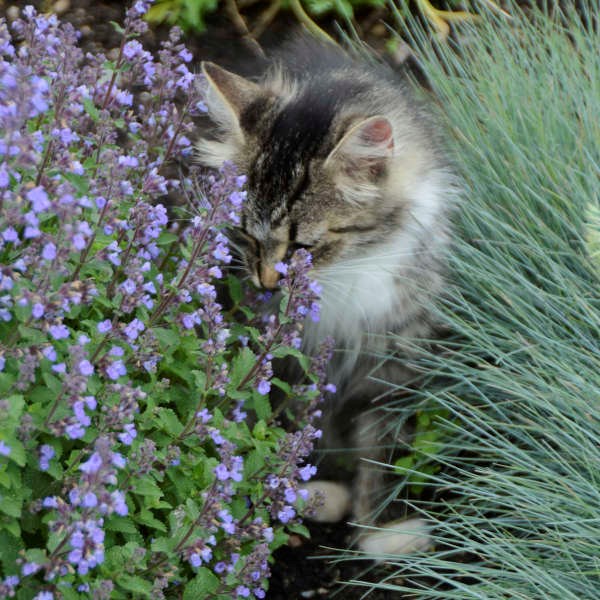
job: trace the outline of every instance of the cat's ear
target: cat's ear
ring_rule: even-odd
[[[213,63],[204,61],[200,65],[209,85],[207,102],[211,115],[215,117],[220,124],[239,127],[239,121],[244,110],[254,102],[262,93],[260,86],[253,82],[226,70]]]
[[[336,172],[340,170],[350,176],[354,176],[359,179],[375,181],[381,175],[393,153],[394,149],[393,127],[389,119],[384,116],[372,116],[351,126],[331,152],[326,160],[326,165],[335,165]]]
[[[244,136],[240,123],[241,116],[247,107],[251,105],[263,93],[260,86],[242,77],[228,71],[210,62],[201,62],[201,68],[208,84],[206,96],[206,102],[210,116],[220,129],[220,140],[201,139],[196,145],[198,161],[208,166],[219,167],[224,161],[232,160],[239,149],[244,143]]]

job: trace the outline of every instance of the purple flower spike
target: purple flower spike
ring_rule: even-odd
[[[80,465],[79,469],[85,473],[89,474],[93,474],[98,472],[101,467],[103,463],[101,456],[98,452],[94,452],[88,460]]]

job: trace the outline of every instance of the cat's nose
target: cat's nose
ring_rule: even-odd
[[[263,287],[267,289],[273,289],[277,287],[281,274],[277,271],[271,266],[267,265],[260,265],[259,276],[260,282]]]

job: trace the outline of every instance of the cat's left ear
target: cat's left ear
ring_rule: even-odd
[[[384,116],[373,116],[354,124],[344,135],[331,152],[325,162],[326,166],[334,164],[337,172],[341,171],[351,177],[363,180],[376,181],[384,171],[394,151],[393,127],[389,119]]]
[[[204,61],[201,65],[202,70],[209,84],[208,101],[209,110],[221,125],[239,126],[239,121],[242,114],[261,94],[260,86],[251,81],[224,69],[213,63]]]
[[[202,62],[201,67],[208,84],[206,99],[209,115],[218,126],[220,130],[219,140],[200,139],[196,146],[196,154],[198,161],[202,164],[217,168],[225,161],[233,160],[239,150],[245,144],[245,138],[240,124],[240,120],[245,110],[264,93],[259,85],[253,82],[226,70],[211,62]]]

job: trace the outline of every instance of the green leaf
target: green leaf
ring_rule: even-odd
[[[129,534],[137,534],[138,530],[136,526],[130,517],[115,516],[114,514],[107,518],[105,528],[112,531],[116,531]]]
[[[162,232],[156,242],[158,246],[162,246],[169,245],[179,240],[179,237],[177,235],[170,232]]]
[[[133,493],[144,496],[159,498],[162,496],[162,492],[154,480],[148,475],[133,479]]]
[[[151,548],[153,552],[163,552],[168,554],[171,553],[174,548],[177,544],[177,540],[173,538],[169,537],[157,537],[152,540],[151,544]]]
[[[27,327],[23,325],[19,325],[18,330],[23,340],[28,342],[31,344],[39,345],[47,342],[47,336],[39,330],[31,327]]]
[[[300,523],[294,523],[287,526],[287,530],[292,533],[295,533],[304,537],[310,540],[310,533],[306,526]]]
[[[254,366],[255,366],[257,358],[250,348],[245,347],[241,349],[238,355],[234,357],[231,364],[229,389],[236,390],[240,384]]]
[[[290,395],[292,391],[290,384],[276,377],[271,378],[271,383],[283,391],[288,395]]]
[[[272,414],[272,410],[270,401],[268,395],[261,395],[258,391],[254,390],[252,397],[252,401],[250,405],[255,411],[258,418],[266,421],[270,418]]]
[[[13,438],[8,440],[7,443],[11,448],[11,451],[8,458],[14,462],[21,467],[24,467],[26,464],[26,455],[24,446],[21,442]]]
[[[152,597],[153,584],[149,581],[145,580],[138,576],[131,576],[121,571],[115,581],[120,586],[128,591],[136,593],[148,598]]]
[[[161,407],[157,409],[158,416],[158,420],[162,426],[163,429],[173,437],[177,437],[183,429],[183,427],[176,414],[172,409]]]
[[[184,589],[183,600],[197,600],[201,598],[206,598],[207,596],[216,592],[219,586],[219,580],[214,573],[207,568],[206,567],[199,568],[195,578],[187,583]]]
[[[22,506],[23,502],[23,497],[20,492],[13,490],[5,493],[0,493],[0,512],[1,512],[8,516],[17,518],[21,517]]]
[[[94,104],[92,100],[88,98],[84,98],[83,103],[85,112],[91,117],[94,122],[98,122],[100,115],[98,108]]]
[[[243,297],[242,286],[240,280],[232,275],[228,275],[227,281],[229,292],[231,298],[235,304],[239,304]]]
[[[147,509],[142,509],[138,515],[137,514],[135,518],[139,523],[166,533],[167,529],[163,522],[155,518],[151,511]]]
[[[163,350],[170,349],[178,346],[180,342],[180,338],[179,334],[171,329],[164,328],[156,327],[151,330],[159,342]]]

